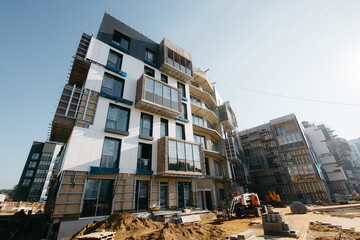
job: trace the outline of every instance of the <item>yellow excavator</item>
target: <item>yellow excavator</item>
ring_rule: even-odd
[[[280,196],[275,193],[277,192],[273,191],[269,191],[268,194],[265,195],[265,198],[268,204],[272,205],[274,207],[286,207],[286,204],[282,201],[281,200]]]

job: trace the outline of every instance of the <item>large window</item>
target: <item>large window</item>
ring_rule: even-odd
[[[168,170],[182,171],[201,172],[200,155],[200,147],[197,145],[192,144],[178,141],[171,140],[170,139],[168,143],[169,161]]]
[[[138,154],[137,169],[147,170],[151,170],[151,162],[152,150],[152,146],[151,144],[139,143],[138,150]]]
[[[129,125],[130,109],[125,108],[118,106],[110,104],[105,128],[106,131],[116,133],[123,134],[127,134]]]
[[[141,116],[140,130],[140,134],[141,136],[152,137],[152,132],[153,120],[153,116],[148,114],[142,113]]]
[[[185,140],[185,126],[182,124],[176,123],[176,138],[180,139]]]
[[[179,91],[166,85],[161,82],[148,78],[146,78],[145,87],[145,99],[152,102],[160,105],[166,107],[170,108],[174,110],[179,111],[180,110],[179,101]]]
[[[108,58],[107,65],[111,67],[116,69],[121,70],[122,59],[122,55],[114,51],[110,50]]]
[[[186,96],[185,85],[179,82],[177,83],[178,87],[179,91],[180,89],[181,95],[182,97],[186,98]]]
[[[110,138],[105,138],[103,147],[100,165],[100,167],[113,168],[119,168],[120,148],[120,140],[118,140]]]
[[[195,125],[200,126],[204,126],[204,121],[202,117],[194,114],[192,116],[194,126]]]
[[[164,119],[161,119],[161,128],[160,137],[168,136],[168,120]]]
[[[86,191],[83,204],[83,209],[80,217],[89,217],[96,216],[111,215],[111,208],[113,188],[114,180],[101,180],[89,179],[87,183]]]
[[[107,73],[105,73],[104,76],[101,89],[101,93],[105,93],[122,99],[123,95],[124,80],[114,76]]]
[[[147,76],[155,77],[155,70],[146,66],[144,68],[144,74],[149,75]]]
[[[147,48],[145,54],[145,60],[146,60],[153,63],[155,62],[155,53],[151,50]]]
[[[117,46],[125,50],[129,50],[130,40],[130,38],[126,36],[115,30],[114,33],[113,37],[112,42],[113,43]]]
[[[200,143],[203,149],[206,149],[206,144],[205,137],[203,136],[194,134],[194,140],[196,143]]]
[[[191,183],[189,182],[178,182],[178,203],[180,208],[185,208],[191,206]]]

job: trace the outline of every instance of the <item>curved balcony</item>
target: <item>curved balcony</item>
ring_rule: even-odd
[[[202,99],[208,106],[212,108],[216,107],[216,102],[212,95],[207,92],[200,89],[192,85],[189,85],[190,95],[195,97],[199,99]]]
[[[216,141],[222,141],[224,140],[222,136],[220,135],[218,131],[210,128],[208,128],[201,126],[193,124],[193,128],[194,132],[198,132],[198,133],[210,135],[210,137],[214,139]]]
[[[217,160],[226,160],[226,157],[221,153],[217,151],[207,149],[203,149],[203,150],[205,157],[209,157]]]
[[[215,93],[212,85],[207,76],[205,72],[201,71],[200,68],[194,67],[193,68],[193,74],[194,78],[193,81],[201,85],[203,89],[207,92],[211,94],[214,99],[216,98],[215,95]]]
[[[219,122],[218,118],[215,112],[206,108],[201,107],[192,103],[191,104],[191,109],[192,113],[199,115],[206,118],[212,125],[217,125]]]

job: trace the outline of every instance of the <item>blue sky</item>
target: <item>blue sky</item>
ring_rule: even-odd
[[[18,182],[32,142],[46,140],[50,123],[53,117],[61,90],[67,79],[72,59],[82,33],[96,34],[105,10],[160,43],[164,36],[192,54],[194,64],[204,70],[210,68],[208,73],[224,100],[230,100],[238,118],[239,130],[252,127],[278,117],[294,112],[300,121],[306,120],[318,123],[325,123],[334,129],[339,136],[349,139],[360,137],[360,107],[328,104],[295,100],[260,94],[229,86],[229,84],[250,89],[300,97],[359,104],[360,74],[360,1],[355,0],[279,1],[271,0],[225,1],[208,0],[200,1],[133,1],[0,1],[0,67],[1,71],[0,106],[2,112],[0,120],[0,188],[9,188]]]

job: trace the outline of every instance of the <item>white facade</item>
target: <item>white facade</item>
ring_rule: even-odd
[[[151,141],[139,138],[140,132],[140,114],[145,111],[135,108],[135,103],[131,106],[120,102],[116,103],[112,100],[100,97],[97,106],[95,118],[93,124],[89,128],[75,127],[69,139],[68,144],[64,158],[63,170],[89,171],[90,166],[99,166],[105,137],[121,139],[120,170],[121,173],[136,173],[137,166],[138,142],[152,143],[152,169],[156,175],[157,167],[157,141],[160,137],[160,120],[165,117],[148,113],[153,116],[153,140]],[[155,71],[155,78],[160,79],[161,72],[155,68],[92,37],[86,57],[86,58],[92,61],[85,85],[85,88],[99,92],[101,88],[103,79],[104,73],[108,73],[114,75],[114,73],[104,67],[106,64],[110,49],[123,55],[122,66],[123,71],[127,73],[127,77],[122,77],[125,81],[123,93],[123,98],[135,102],[137,81],[144,71],[144,66],[152,67]],[[109,103],[131,109],[128,134],[130,135],[126,136],[104,132],[109,107]],[[191,118],[189,118],[190,122],[188,123],[179,120],[167,119],[169,123],[169,137],[176,137],[176,123],[182,123],[185,127],[185,133],[186,141],[193,141],[193,134]],[[177,88],[177,81],[168,75],[168,84]],[[191,115],[191,110],[189,102],[187,109],[189,117]],[[189,87],[185,84],[187,97],[189,95]]]

